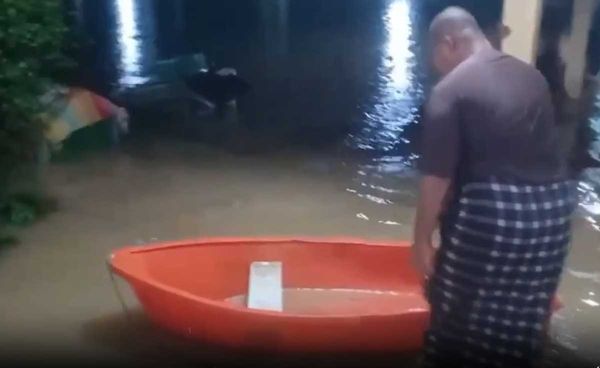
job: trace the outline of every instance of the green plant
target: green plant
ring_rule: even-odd
[[[0,208],[4,208],[12,203],[7,199],[11,177],[15,170],[25,164],[34,162],[43,137],[43,119],[44,107],[40,99],[50,88],[52,74],[70,66],[70,60],[64,56],[64,40],[67,31],[63,21],[62,0],[0,0]],[[26,220],[27,215],[22,215],[20,219]]]
[[[60,0],[0,0],[0,171],[5,177],[0,180],[0,185],[6,185],[7,176],[19,164],[34,159],[43,135],[43,126],[41,120],[43,109],[40,98],[49,88],[51,81],[50,77],[53,70],[68,64],[68,59],[63,56],[63,43],[66,32]]]
[[[12,246],[13,245],[17,244],[18,240],[14,237],[10,236],[1,236],[0,234],[0,247]]]
[[[13,226],[26,226],[32,224],[35,220],[48,214],[56,210],[57,206],[55,201],[44,196],[30,193],[18,193],[7,196],[4,203],[0,204],[0,221]]]

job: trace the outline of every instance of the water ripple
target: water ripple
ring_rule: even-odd
[[[387,40],[378,70],[376,84],[378,91],[363,113],[364,128],[358,134],[348,137],[349,145],[360,150],[390,153],[396,150],[398,143],[402,142],[407,143],[401,136],[406,125],[416,120],[418,112],[416,106],[422,97],[422,87],[415,81],[414,68],[416,55],[413,51],[414,47],[412,10],[413,4],[411,0],[391,0],[388,5],[387,11],[383,17],[387,33]]]

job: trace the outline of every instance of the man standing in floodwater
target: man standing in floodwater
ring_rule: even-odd
[[[520,367],[533,365],[542,352],[545,328],[550,312],[552,298],[557,289],[570,242],[570,219],[575,206],[575,184],[567,179],[566,157],[562,157],[559,148],[559,136],[547,82],[535,68],[495,49],[486,38],[473,16],[462,8],[450,7],[433,19],[430,29],[431,54],[434,67],[442,78],[435,87],[425,108],[422,154],[420,165],[422,173],[413,248],[415,264],[427,278],[427,292],[432,312],[431,325],[426,337],[425,364],[437,367]],[[433,234],[439,223],[441,243],[437,249],[433,244]]]

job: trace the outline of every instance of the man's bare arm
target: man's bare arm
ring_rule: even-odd
[[[440,216],[445,206],[446,201],[450,193],[451,179],[428,175],[422,177],[420,185],[420,193],[417,210],[414,234],[414,242],[415,262],[420,271],[426,276],[430,276],[433,271],[433,256],[435,252],[433,245],[433,234],[438,226]]]

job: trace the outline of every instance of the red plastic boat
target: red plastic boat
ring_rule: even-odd
[[[230,239],[219,239],[173,243],[144,247],[130,247],[119,250],[111,255],[110,263],[113,271],[125,278],[132,287],[150,319],[159,325],[181,335],[207,342],[242,349],[256,349],[287,352],[393,352],[418,350],[421,346],[429,315],[427,304],[423,297],[419,278],[410,265],[410,249],[407,243],[391,244],[366,244],[361,242],[341,240],[333,241]],[[250,264],[256,261],[277,261],[283,264],[284,312],[270,312],[245,308],[244,302],[248,287]]]

